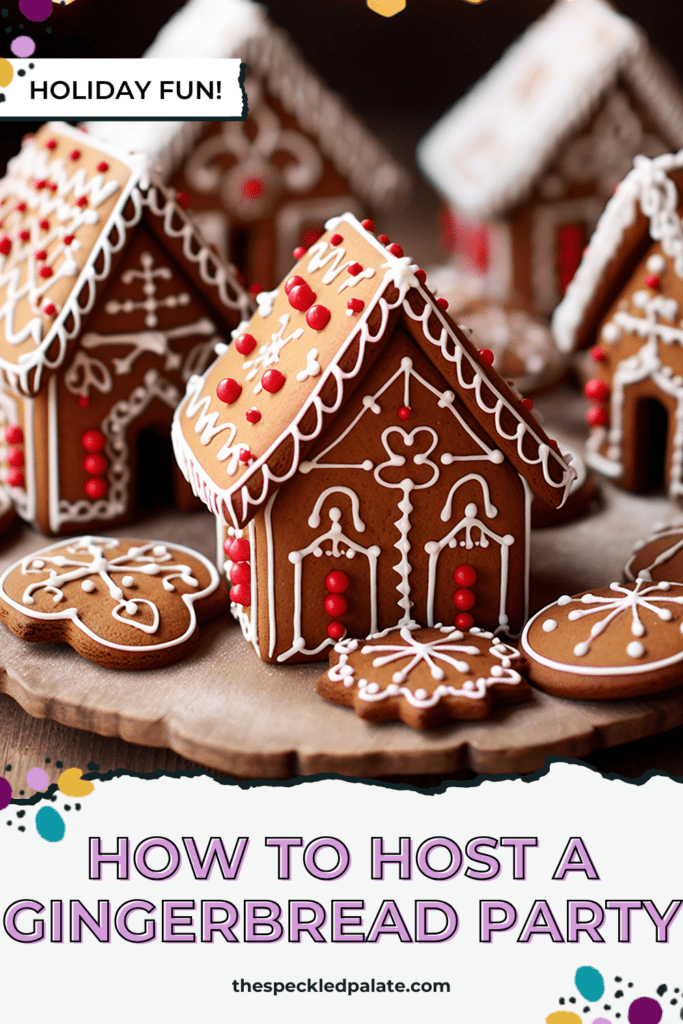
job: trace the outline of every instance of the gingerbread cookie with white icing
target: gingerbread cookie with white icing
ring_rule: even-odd
[[[330,656],[330,669],[318,679],[317,689],[320,694],[333,702],[354,708],[359,717],[373,721],[401,720],[414,728],[427,729],[450,719],[459,720],[481,719],[488,716],[494,703],[514,703],[529,699],[530,688],[519,672],[524,662],[517,649],[499,641],[493,634],[476,629],[466,632],[443,626],[420,628],[413,621],[405,626],[374,635],[366,640],[346,640],[336,644]]]
[[[529,677],[540,689],[557,696],[591,700],[632,697],[654,693],[676,686],[682,681],[683,663],[683,585],[666,581],[652,582],[639,577],[635,582],[624,584],[616,583],[571,597],[565,595],[536,614],[525,627],[520,646],[529,663]]]
[[[655,527],[652,533],[645,539],[634,544],[631,556],[624,569],[625,578],[630,581],[639,578],[649,581],[665,581],[683,583],[683,523],[676,524],[661,524]]]
[[[0,578],[0,618],[19,638],[30,641],[65,642],[84,657],[108,668],[139,669],[160,667],[180,659],[193,649],[198,639],[197,623],[210,617],[225,606],[227,594],[215,567],[203,556],[183,546],[152,541],[86,536],[44,547],[9,566]]]

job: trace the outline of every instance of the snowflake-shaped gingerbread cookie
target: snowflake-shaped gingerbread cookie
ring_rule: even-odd
[[[210,617],[226,604],[226,591],[214,566],[203,556],[183,546],[169,543],[104,537],[86,536],[46,546],[14,563],[0,576],[0,617],[19,638],[35,641],[65,641],[84,657],[107,667],[134,669],[159,667],[180,659],[193,648],[198,638],[197,622]]]
[[[493,634],[475,629],[466,633],[450,627],[421,628],[415,623],[373,635],[366,640],[345,640],[335,645],[330,657],[330,668],[318,681],[318,693],[334,702],[353,707],[360,717],[375,721],[399,719],[416,728],[425,729],[449,719],[477,719],[487,717],[493,703],[511,703],[529,699],[530,688],[518,671],[524,662],[517,649],[499,641]]]
[[[680,683],[683,666],[683,584],[640,578],[625,584],[616,583],[571,597],[565,595],[535,615],[527,625],[521,638],[521,647],[529,662],[529,676],[544,691],[560,696],[584,699],[606,699],[636,696],[661,691]]]

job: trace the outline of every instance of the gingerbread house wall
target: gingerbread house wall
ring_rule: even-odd
[[[47,533],[72,533],[93,522],[115,525],[134,517],[139,473],[154,477],[159,471],[158,465],[136,465],[136,445],[141,432],[149,427],[162,439],[170,436],[171,417],[191,374],[202,372],[213,356],[214,345],[227,337],[227,327],[218,325],[214,313],[152,234],[142,224],[134,230],[118,268],[101,295],[64,367],[50,377],[35,400],[5,396],[2,404],[16,403],[25,456],[23,500],[17,502],[19,512]],[[172,474],[176,504],[183,508],[195,502],[171,457],[169,440],[168,474]],[[85,432],[97,432],[101,438],[84,447]],[[169,484],[159,475],[160,487]]]
[[[520,629],[525,616],[530,491],[406,332],[398,326],[377,363],[301,465],[294,479],[279,490],[249,527],[252,577],[250,609],[236,608],[246,634],[266,661],[293,661],[325,658],[332,640],[327,631],[331,622],[340,622],[350,636],[362,636],[414,619],[422,624],[451,623],[459,613],[453,596],[458,589],[471,590],[475,602],[470,613],[480,627]],[[350,579],[335,615],[325,609],[327,575],[339,569]],[[467,589],[454,581],[454,571],[464,564],[474,568],[477,580]]]

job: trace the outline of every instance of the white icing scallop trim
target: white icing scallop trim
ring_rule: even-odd
[[[654,529],[654,531],[643,540],[636,543],[633,547],[631,556],[624,569],[625,578],[631,582],[635,579],[632,566],[639,552],[646,546],[658,539],[665,537],[672,537],[672,544],[653,559],[651,563],[639,571],[638,576],[647,581],[651,581],[651,571],[672,559],[683,547],[683,524],[662,524]]]

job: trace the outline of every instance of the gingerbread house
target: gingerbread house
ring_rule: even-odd
[[[50,534],[79,531],[93,523],[113,525],[130,519],[140,501],[153,506],[175,495],[181,506],[193,497],[175,468],[169,439],[172,414],[189,378],[209,365],[216,347],[251,309],[251,299],[238,282],[235,271],[216,256],[172,196],[148,176],[146,158],[127,156],[106,145],[93,145],[82,131],[60,124],[48,124],[27,140],[0,182],[0,365],[4,381],[0,402],[0,454],[4,482],[20,515]]]
[[[347,214],[328,222],[326,233],[301,258],[281,287],[258,296],[258,312],[206,374],[192,378],[174,419],[173,440],[180,468],[218,520],[221,563],[227,555],[233,607],[249,640],[264,660],[282,662],[324,658],[330,645],[345,636],[361,637],[414,620],[424,625],[455,622],[458,628],[480,627],[516,632],[524,623],[527,598],[530,504],[533,491],[555,506],[562,504],[574,475],[530,411],[531,401],[515,395],[490,365],[490,351],[480,354],[425,285],[425,274],[371,223]]]
[[[603,0],[558,0],[503,56],[493,69],[431,129],[419,146],[418,158],[422,168],[449,204],[447,241],[460,265],[486,277],[486,288],[492,296],[528,301],[541,314],[550,315],[567,288],[594,227],[616,184],[626,175],[636,154],[654,156],[683,146],[683,90],[654,51],[642,30]]]
[[[189,206],[208,239],[241,270],[246,280],[272,289],[289,269],[293,248],[307,246],[322,233],[325,220],[343,210],[380,212],[405,194],[408,180],[405,172],[342,101],[307,64],[286,33],[272,24],[261,5],[248,0],[190,0],[165,26],[144,56],[159,58],[239,57],[246,65],[245,86],[249,111],[247,122],[113,122],[89,124],[89,130],[128,149],[150,154],[172,187],[189,195]]]
[[[552,327],[558,346],[565,351],[590,347],[595,373],[584,387],[591,404],[586,417],[591,429],[586,461],[626,489],[638,491],[666,485],[672,498],[683,497],[683,161],[683,152],[648,159],[640,156],[605,209],[575,277],[554,316]]]

